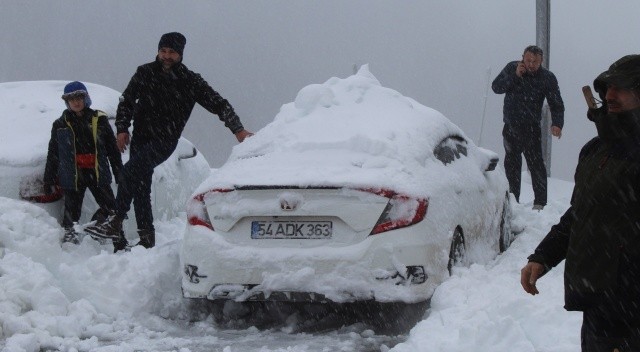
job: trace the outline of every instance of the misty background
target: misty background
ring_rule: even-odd
[[[368,63],[371,71],[382,84],[441,112],[462,128],[475,142],[504,156],[501,133],[503,95],[495,95],[489,85],[508,61],[519,60],[525,47],[536,42],[535,0],[438,1],[432,0],[387,1],[379,0],[218,0],[214,1],[96,0],[0,0],[0,81],[59,80],[94,82],[122,92],[138,66],[154,60],[160,35],[179,30],[187,39],[183,61],[189,69],[199,73],[234,106],[246,129],[255,132],[271,121],[283,104],[293,101],[298,91],[307,85],[353,74],[356,67]],[[550,53],[544,54],[559,82],[566,109],[562,139],[553,139],[551,177],[572,180],[580,147],[596,134],[593,124],[585,118],[586,106],[580,89],[624,54],[638,53],[640,1],[563,0],[551,2]],[[237,140],[216,117],[197,105],[183,135],[195,143],[213,167],[222,166]],[[60,112],[65,108],[61,99]]]

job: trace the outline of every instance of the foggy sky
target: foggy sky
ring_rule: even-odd
[[[233,105],[247,130],[256,131],[273,119],[282,104],[293,101],[298,91],[308,84],[321,83],[334,76],[342,78],[352,74],[354,67],[369,62],[371,72],[386,86],[440,111],[461,127],[471,139],[478,143],[484,114],[481,146],[504,155],[501,136],[503,95],[493,94],[488,85],[508,61],[520,59],[524,47],[535,43],[535,1],[490,0],[484,1],[281,0],[159,1],[38,0],[34,1],[2,0],[0,4],[0,56],[3,60],[0,81],[57,80],[77,80],[98,83],[122,92],[137,66],[155,59],[159,37],[165,32],[180,31],[188,38],[183,61],[191,70],[199,73]],[[595,129],[585,116],[586,107],[580,89],[622,55],[639,52],[640,28],[637,24],[640,2],[633,0],[610,2],[595,0],[551,1],[550,69],[557,76],[566,107],[563,138],[553,140],[551,175],[571,181],[580,147],[595,135]],[[202,152],[214,168],[223,164],[236,140],[216,117],[197,107],[184,133]]]

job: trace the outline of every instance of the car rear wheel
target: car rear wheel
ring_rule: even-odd
[[[186,305],[188,314],[187,319],[191,322],[205,321],[209,316],[209,315],[213,315],[214,319],[217,320],[221,319],[222,307],[218,305],[214,306],[213,302],[205,298],[185,298]]]
[[[511,227],[511,219],[512,217],[511,206],[508,194],[506,195],[504,203],[501,218],[500,229],[499,248],[501,253],[507,250],[515,238]]]
[[[399,335],[407,334],[419,321],[423,320],[427,310],[430,305],[430,300],[412,303],[398,302],[363,302],[351,303],[363,322],[373,329],[376,334],[383,335]]]
[[[209,300],[205,298],[187,298],[188,319],[192,322],[203,321],[207,319],[211,316],[216,324],[226,327],[232,327],[238,324],[237,322],[241,322],[251,316],[255,309],[251,309],[259,302],[238,302],[227,300]]]
[[[465,243],[464,236],[460,227],[456,227],[453,234],[448,263],[447,267],[450,275],[452,275],[452,271],[454,266],[461,266],[464,257],[465,251]]]

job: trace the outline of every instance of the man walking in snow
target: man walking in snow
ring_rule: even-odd
[[[252,133],[245,130],[239,118],[228,101],[221,97],[200,75],[189,70],[182,62],[186,39],[181,33],[173,32],[162,35],[158,45],[158,51],[155,61],[139,67],[121,96],[117,111],[116,122],[118,147],[122,153],[131,141],[130,158],[123,168],[116,198],[116,212],[104,223],[90,226],[85,229],[88,233],[105,238],[116,238],[122,229],[122,223],[133,201],[140,241],[138,244],[148,248],[155,246],[155,232],[150,198],[153,170],[170,156],[176,148],[179,138],[196,103],[219,117],[237,138],[240,143]],[[130,139],[128,130],[133,119],[133,135]]]
[[[564,120],[564,106],[555,75],[550,71],[541,66],[543,59],[543,50],[536,46],[528,46],[524,51],[521,61],[509,62],[492,83],[492,89],[497,94],[505,94],[503,110],[503,142],[505,150],[505,156],[504,165],[511,192],[519,202],[521,183],[522,155],[523,153],[531,174],[534,197],[533,210],[542,210],[547,202],[547,173],[542,154],[541,139],[541,126],[542,108],[545,97],[549,105],[552,116],[551,134],[560,139]]]
[[[583,311],[583,322],[581,334],[582,351],[640,351],[640,55],[628,55],[618,60],[595,79],[594,86],[603,101],[602,107],[588,110],[588,118],[595,123],[598,135],[582,148],[575,174],[575,184],[570,207],[529,257],[529,263],[521,270],[521,284],[525,291],[533,295],[539,293],[536,284],[538,278],[565,259],[565,309],[572,311]]]

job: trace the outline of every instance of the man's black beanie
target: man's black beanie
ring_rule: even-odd
[[[158,47],[158,51],[163,47],[170,48],[174,50],[182,56],[183,56],[183,52],[186,42],[186,38],[181,33],[175,32],[163,34],[159,42]]]

